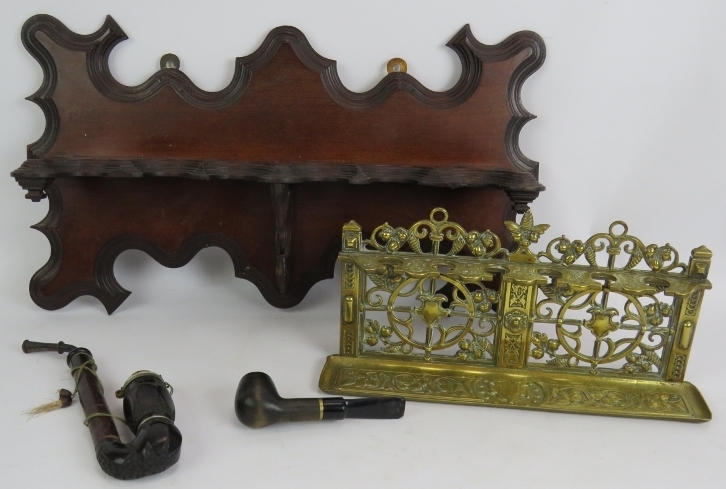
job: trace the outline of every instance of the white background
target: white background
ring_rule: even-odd
[[[251,487],[571,487],[720,487],[726,453],[726,381],[721,371],[726,332],[717,315],[726,300],[723,144],[726,108],[726,9],[723,2],[603,1],[445,1],[286,2],[276,1],[27,1],[3,4],[0,14],[0,160],[4,169],[0,181],[0,477],[4,487]],[[583,239],[621,218],[647,243],[672,243],[686,259],[691,249],[704,243],[714,251],[713,290],[706,295],[687,376],[700,389],[714,413],[711,423],[693,424],[409,402],[405,417],[398,421],[350,421],[280,425],[255,431],[238,424],[233,411],[233,397],[239,377],[251,370],[268,371],[285,397],[318,396],[317,381],[326,356],[337,351],[338,281],[317,284],[300,306],[287,311],[271,308],[251,284],[234,278],[230,258],[217,248],[203,251],[185,269],[167,270],[139,251],[124,252],[114,266],[119,283],[134,293],[110,318],[96,299],[83,297],[60,311],[48,312],[32,304],[26,284],[50,253],[46,238],[29,228],[47,213],[47,200],[32,204],[8,174],[25,160],[25,145],[37,139],[45,127],[41,110],[25,99],[42,81],[41,69],[20,44],[20,26],[37,12],[54,15],[76,33],[93,33],[110,13],[130,38],[115,48],[110,60],[113,75],[124,84],[140,84],[157,69],[160,56],[170,51],[180,56],[182,69],[201,88],[216,91],[229,84],[234,58],[256,50],[269,30],[284,23],[301,28],[320,55],[337,60],[341,80],[354,91],[368,90],[383,76],[387,60],[397,55],[407,60],[410,73],[432,89],[445,90],[458,78],[458,58],[443,45],[467,22],[480,42],[493,45],[517,30],[535,30],[545,39],[548,57],[543,67],[523,85],[524,107],[540,117],[524,126],[520,140],[525,155],[541,162],[540,180],[548,188],[532,206],[537,221],[552,224],[548,240],[562,234]],[[79,405],[27,421],[21,411],[52,399],[57,388],[73,386],[62,356],[52,354],[22,355],[19,344],[25,340],[64,341],[92,349],[109,394],[138,368],[160,372],[175,388],[177,423],[184,437],[181,461],[167,472],[134,482],[118,482],[101,473]],[[114,413],[120,413],[120,401],[108,399]]]

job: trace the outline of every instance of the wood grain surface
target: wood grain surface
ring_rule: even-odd
[[[107,61],[112,48],[127,37],[110,16],[95,34],[77,35],[51,16],[37,15],[28,20],[22,30],[22,41],[44,70],[44,83],[29,99],[43,109],[47,124],[42,138],[28,146],[28,159],[12,175],[34,201],[50,196],[50,214],[36,227],[51,240],[51,259],[31,280],[31,297],[42,307],[56,310],[82,294],[97,296],[111,313],[129,294],[113,279],[113,261],[124,249],[143,249],[166,267],[180,267],[206,246],[222,246],[232,257],[236,276],[253,281],[271,304],[285,308],[299,303],[313,283],[332,275],[341,226],[352,218],[368,230],[385,221],[405,225],[427,216],[432,207],[446,207],[453,219],[472,229],[491,229],[508,240],[501,221],[524,209],[545,188],[537,180],[537,164],[519,151],[518,137],[522,126],[534,117],[523,108],[520,98],[521,83],[544,62],[545,50],[542,38],[531,32],[519,32],[492,46],[479,43],[466,25],[448,43],[462,61],[462,75],[450,90],[435,93],[406,73],[389,73],[371,90],[361,93],[349,91],[339,79],[335,62],[318,55],[301,32],[291,26],[273,29],[256,52],[237,59],[231,84],[216,93],[199,90],[179,68],[165,67],[136,88],[122,85],[111,76]]]

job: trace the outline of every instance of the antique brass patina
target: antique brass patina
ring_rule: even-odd
[[[616,220],[607,231],[583,241],[558,237],[536,254],[529,249],[550,226],[536,225],[529,210],[518,223],[505,222],[518,248],[510,253],[493,232],[468,231],[448,218],[447,210],[436,208],[429,217],[406,228],[382,224],[365,241],[360,226],[352,221],[343,227],[342,253],[340,354],[329,356],[320,378],[320,386],[325,392],[359,395],[398,395],[414,400],[502,406],[557,411],[707,422],[712,414],[698,390],[684,378],[704,290],[712,288],[707,276],[712,254],[705,246],[694,249],[687,265],[679,262],[679,253],[671,246],[646,245],[628,232],[627,224]]]

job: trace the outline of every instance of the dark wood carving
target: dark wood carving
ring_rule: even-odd
[[[280,308],[297,305],[314,283],[332,275],[341,225],[352,219],[371,229],[381,218],[409,223],[437,206],[445,207],[466,228],[491,229],[504,237],[501,221],[523,211],[544,187],[537,180],[537,163],[523,156],[517,141],[522,126],[533,117],[520,104],[522,82],[544,62],[543,39],[531,32],[518,32],[493,47],[477,42],[466,25],[448,44],[462,60],[462,74],[456,85],[444,92],[432,92],[406,73],[389,73],[372,89],[361,94],[347,90],[338,77],[336,63],[317,54],[300,31],[291,27],[274,28],[256,52],[238,59],[230,85],[218,92],[201,91],[178,67],[163,68],[136,88],[122,85],[111,76],[107,61],[112,48],[127,37],[110,16],[98,31],[89,35],[76,35],[51,16],[39,15],[28,20],[21,31],[24,45],[43,67],[44,83],[30,99],[42,108],[47,126],[39,140],[28,146],[28,159],[12,174],[33,202],[49,196],[50,214],[36,226],[51,242],[51,259],[31,280],[31,297],[41,308],[58,309],[82,294],[96,296],[111,313],[129,294],[113,277],[113,260],[125,249],[142,249],[168,268],[183,266],[203,247],[220,246],[231,256],[236,276],[253,281],[268,302]]]

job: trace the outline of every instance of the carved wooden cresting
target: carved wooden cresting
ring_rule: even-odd
[[[323,391],[366,396],[388,394],[419,400],[690,421],[711,420],[711,412],[697,389],[684,379],[704,292],[712,286],[707,279],[712,253],[704,246],[694,249],[687,265],[679,261],[679,253],[670,245],[647,244],[628,233],[628,225],[617,220],[608,229],[583,241],[558,237],[536,254],[529,249],[550,226],[536,225],[529,210],[519,222],[504,222],[518,248],[509,253],[496,233],[471,231],[449,220],[447,211],[437,207],[428,218],[405,228],[383,223],[365,240],[361,226],[352,221],[343,227],[341,259],[342,264],[340,354],[329,357],[319,380]]]
[[[448,91],[434,93],[405,72],[405,62],[395,61],[391,72],[367,93],[350,92],[339,80],[335,62],[317,54],[300,31],[289,26],[273,29],[256,52],[236,60],[234,74],[227,88],[213,93],[200,90],[179,68],[178,57],[164,56],[161,70],[137,87],[122,86],[110,73],[107,59],[113,47],[127,37],[110,16],[96,33],[79,36],[48,15],[29,18],[21,31],[24,46],[43,68],[44,84],[29,98],[44,111],[47,127],[39,140],[28,146],[28,159],[12,175],[34,201],[49,197],[49,214],[35,228],[44,233],[51,243],[51,260],[32,277],[30,291],[34,302],[45,309],[59,309],[83,294],[97,297],[111,313],[129,296],[113,276],[113,260],[126,249],[142,249],[166,267],[181,267],[206,246],[220,246],[231,256],[236,276],[252,281],[271,305],[288,308],[300,302],[313,283],[332,276],[340,223],[351,219],[372,228],[374,216],[384,214],[410,221],[428,210],[432,201],[461,215],[463,224],[503,232],[502,222],[525,209],[544,187],[537,180],[537,164],[522,155],[517,141],[522,126],[533,117],[521,105],[520,92],[524,80],[544,63],[544,41],[533,32],[520,32],[491,47],[477,42],[467,25],[448,42],[463,63],[460,80]]]

